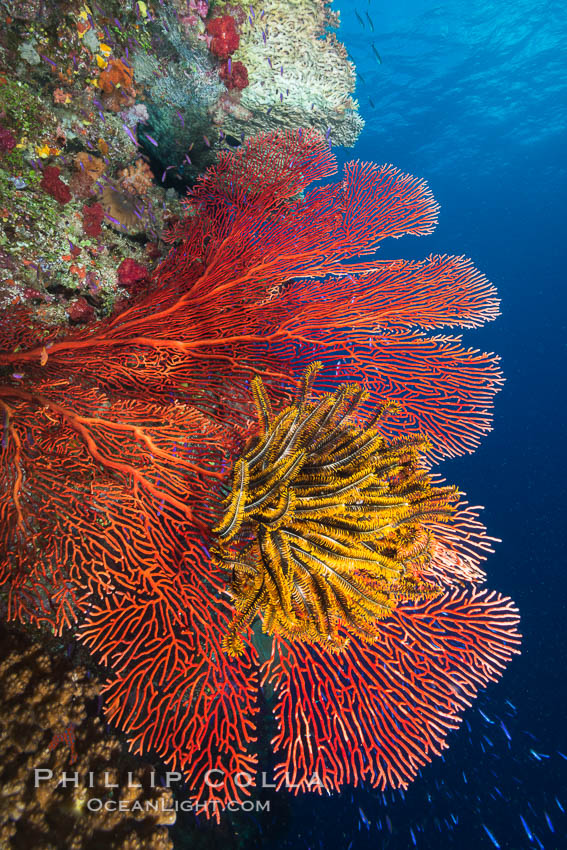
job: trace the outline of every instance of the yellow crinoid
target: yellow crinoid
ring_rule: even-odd
[[[243,649],[241,634],[260,612],[264,631],[290,639],[319,642],[332,651],[342,651],[348,642],[348,632],[370,642],[378,638],[378,621],[388,617],[401,599],[431,598],[440,591],[420,577],[432,554],[428,523],[448,518],[458,494],[454,488],[434,485],[422,457],[429,444],[417,433],[388,441],[379,431],[380,418],[394,406],[387,403],[365,422],[354,413],[367,394],[356,384],[343,384],[333,393],[310,400],[310,385],[323,364],[316,362],[305,371],[295,403],[274,414],[265,388],[259,376],[251,382],[261,428],[235,464],[223,519],[214,530],[217,542],[212,552],[218,563],[230,571],[235,615],[223,645],[228,654],[238,655]]]

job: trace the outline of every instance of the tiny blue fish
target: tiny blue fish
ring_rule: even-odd
[[[520,819],[525,831],[527,836],[530,841],[534,841],[533,836],[527,824],[522,815],[520,815]]]
[[[485,831],[487,835],[491,840],[493,844],[496,848],[500,848],[500,845],[492,833],[488,828],[486,825],[482,824],[482,826]]]

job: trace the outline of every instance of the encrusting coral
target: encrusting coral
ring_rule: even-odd
[[[86,173],[92,182],[95,182],[106,171],[106,165],[102,159],[85,151],[81,151],[75,155],[73,162],[74,166],[77,171]]]
[[[113,112],[118,112],[132,106],[135,100],[136,94],[134,87],[134,74],[131,66],[121,59],[111,59],[106,67],[101,73],[98,79],[98,85],[103,93],[103,102],[105,107]]]
[[[88,713],[88,704],[98,693],[101,684],[82,667],[73,667],[66,658],[52,656],[41,643],[33,643],[22,633],[13,633],[2,628],[0,636],[0,846],[5,850],[80,850],[103,847],[107,850],[169,850],[173,846],[166,827],[175,821],[171,791],[161,787],[151,788],[147,767],[122,754],[122,747],[117,737],[105,731],[103,721]],[[72,782],[56,787],[64,772],[69,776],[79,773],[78,788]],[[126,801],[128,811],[117,811],[116,801]],[[103,807],[97,812],[88,800],[102,801]],[[52,776],[42,773],[36,783],[36,769],[51,770]],[[93,788],[86,785],[90,770],[93,776]]]

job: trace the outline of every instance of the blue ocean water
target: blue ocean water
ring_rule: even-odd
[[[486,564],[490,586],[512,596],[522,612],[523,654],[512,662],[499,683],[488,688],[466,714],[462,728],[450,736],[445,758],[428,765],[404,795],[358,789],[332,798],[298,798],[257,837],[258,846],[320,850],[483,848],[567,848],[567,725],[565,559],[565,345],[567,264],[566,207],[567,94],[564,67],[567,10],[561,2],[435,2],[431,0],[401,0],[388,4],[367,0],[357,3],[336,2],[341,12],[341,37],[359,71],[357,94],[367,126],[354,150],[338,150],[340,161],[356,158],[391,163],[427,181],[441,206],[440,222],[433,236],[387,242],[381,250],[384,257],[419,257],[438,252],[468,255],[496,285],[502,298],[502,315],[495,322],[464,335],[469,346],[500,353],[507,383],[496,399],[494,428],[473,455],[443,463],[443,474],[466,490],[473,504],[486,505],[483,518],[491,534],[503,539]]]

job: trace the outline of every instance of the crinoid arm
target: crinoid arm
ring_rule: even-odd
[[[231,571],[231,591],[236,613],[223,645],[228,654],[238,654],[243,646],[240,634],[260,613],[265,631],[289,639],[321,644],[331,651],[343,651],[351,634],[369,643],[377,639],[377,623],[391,615],[400,600],[423,600],[435,597],[440,591],[422,576],[431,556],[432,538],[425,524],[445,522],[451,515],[457,494],[454,488],[434,485],[422,459],[429,443],[418,433],[390,440],[382,435],[379,424],[390,408],[387,404],[370,416],[357,417],[357,407],[367,396],[358,385],[341,384],[334,392],[311,398],[312,384],[323,365],[316,361],[304,372],[295,400],[274,415],[263,380],[256,376],[251,386],[258,417],[259,433],[249,449],[235,462],[225,513],[215,530],[217,563]]]

